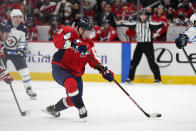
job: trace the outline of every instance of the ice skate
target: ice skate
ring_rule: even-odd
[[[155,79],[154,84],[157,85],[162,83],[161,80],[157,79]]]
[[[27,95],[32,99],[36,99],[37,95],[32,89],[31,87],[27,87],[26,90]]]
[[[54,105],[52,105],[48,107],[44,110],[42,110],[42,111],[55,117],[59,117],[60,116],[60,112],[56,111],[55,110]]]
[[[131,85],[132,84],[132,80],[129,78],[127,78],[124,83],[128,85]]]
[[[87,111],[85,107],[83,107],[79,109],[79,115],[80,119],[85,120],[86,120],[87,116]]]

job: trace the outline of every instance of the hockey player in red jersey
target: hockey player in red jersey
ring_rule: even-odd
[[[93,28],[93,26],[87,18],[81,18],[78,22],[77,27],[77,31],[74,29],[70,27],[66,26],[61,26],[59,30],[55,33],[54,38],[54,44],[58,51],[54,54],[52,64],[52,73],[54,80],[65,88],[67,95],[68,96],[63,98],[54,105],[52,105],[46,108],[45,112],[46,112],[56,117],[60,116],[60,111],[61,111],[70,107],[75,106],[79,111],[79,116],[81,119],[87,117],[87,111],[84,104],[82,97],[83,89],[83,82],[81,78],[81,77],[84,73],[85,69],[85,65],[88,63],[91,67],[98,70],[102,75],[105,79],[111,82],[114,79],[113,72],[102,66],[105,71],[103,72],[94,62],[96,62],[101,65],[99,61],[96,59],[92,50],[94,43],[88,38],[91,34],[91,32]],[[93,62],[90,57],[95,60]]]
[[[7,38],[8,38],[8,34],[10,31],[10,29],[7,23],[7,21],[1,20],[0,25],[0,81],[4,81],[6,83],[12,83],[10,82],[14,80],[12,78],[11,76],[4,67],[2,60],[2,58],[3,60],[5,56],[3,51],[2,49],[1,42],[6,42]]]

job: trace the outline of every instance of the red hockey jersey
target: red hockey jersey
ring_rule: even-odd
[[[53,42],[54,42],[55,47],[59,50],[53,56],[52,64],[56,64],[60,66],[73,74],[73,75],[78,77],[83,75],[85,70],[85,67],[87,63],[93,68],[97,67],[96,66],[96,64],[86,55],[80,56],[80,53],[71,48],[65,49],[64,48],[66,42],[70,42],[77,41],[79,45],[80,44],[84,44],[89,46],[87,47],[90,47],[90,57],[92,57],[99,65],[99,61],[96,59],[92,50],[94,43],[89,39],[85,40],[85,41],[81,39],[79,35],[76,30],[68,26],[60,26],[60,29],[55,33]]]

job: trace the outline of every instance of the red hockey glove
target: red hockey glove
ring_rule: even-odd
[[[3,70],[2,69],[0,66],[0,80],[1,80],[7,83],[8,84],[12,82],[13,80],[13,79],[9,73],[7,71]]]

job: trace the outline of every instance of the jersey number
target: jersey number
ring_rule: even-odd
[[[60,33],[64,30],[62,28],[58,30],[57,33],[60,34],[62,34]]]

